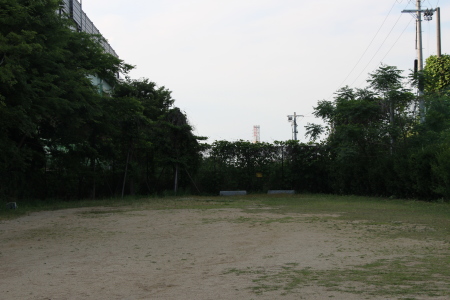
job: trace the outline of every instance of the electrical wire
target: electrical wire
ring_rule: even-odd
[[[364,56],[365,55],[379,33],[393,9],[395,5],[397,2],[397,0],[396,0],[389,11],[387,15],[383,21],[381,25],[378,29],[376,33],[367,47],[354,66],[349,73],[345,78],[340,85],[341,86],[345,83],[348,78],[352,73],[358,65]]]
[[[339,86],[340,87],[342,87],[345,82],[359,64],[366,53],[379,33],[381,29],[385,23],[391,12],[396,4],[403,3],[403,0],[395,0],[395,1],[384,20],[369,44],[357,62],[352,69]],[[382,44],[378,49],[377,51],[370,60],[369,62],[360,73],[352,83],[351,85],[352,85],[358,80],[361,75],[367,68],[381,48],[397,24],[402,15],[400,13],[400,15],[393,27],[391,29],[388,35],[384,40]],[[404,9],[406,9],[411,2],[413,0],[409,0],[406,5]],[[394,44],[390,49],[388,52],[389,53],[390,51],[397,42],[400,37],[399,37]],[[334,94],[334,93],[328,97],[328,101]],[[407,27],[406,27],[400,36],[403,34]],[[387,54],[383,57],[383,59],[385,58]]]
[[[388,34],[385,38],[382,43],[379,47],[375,53],[363,69],[352,83],[351,85],[353,85],[359,78],[362,74],[367,68],[373,60],[380,50],[386,41],[388,37],[389,37],[393,30],[396,26],[398,22],[402,16],[402,14],[400,14],[399,17],[392,28],[391,29]]]
[[[411,18],[409,22],[405,27],[394,43],[388,51],[381,60],[381,62],[383,61],[393,48],[404,33],[409,26],[413,19]]]
[[[411,22],[412,22],[413,19],[411,18],[410,20],[401,33],[397,38],[396,40],[387,52],[383,57],[380,62],[381,65],[383,62],[383,61],[390,52],[394,47],[403,35],[408,27],[409,27]]]

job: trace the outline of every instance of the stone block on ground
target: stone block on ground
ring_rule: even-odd
[[[295,190],[270,190],[269,189],[268,194],[295,194]]]
[[[247,195],[247,191],[220,191],[220,196],[232,196],[243,195]]]

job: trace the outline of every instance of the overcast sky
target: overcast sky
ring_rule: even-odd
[[[292,139],[292,131],[286,115],[295,113],[305,116],[298,119],[300,141],[306,141],[303,127],[308,123],[321,123],[311,115],[318,100],[332,100],[334,92],[346,85],[357,88],[365,88],[367,76],[383,63],[410,72],[417,57],[415,47],[415,18],[410,14],[400,12],[405,9],[415,9],[416,0],[181,0],[82,0],[83,9],[122,59],[137,68],[129,74],[135,79],[145,77],[171,90],[176,105],[186,113],[197,135],[209,137],[208,143],[217,140],[253,140],[253,125],[260,125],[261,141],[270,142]],[[422,8],[441,8],[442,53],[450,53],[450,0],[423,0]],[[422,22],[424,58],[436,54],[436,18],[429,22]]]

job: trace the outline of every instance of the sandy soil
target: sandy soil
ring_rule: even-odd
[[[335,220],[337,215],[280,215],[272,211],[248,214],[238,209],[199,210],[137,210],[89,208],[36,213],[14,220],[0,222],[0,299],[276,299],[397,299],[341,291],[310,281],[289,287],[292,273],[285,273],[290,270],[325,270],[346,268],[393,256],[380,250],[394,247],[415,246],[415,241],[398,239],[394,241],[370,238],[350,224]],[[274,286],[264,279],[273,275]]]

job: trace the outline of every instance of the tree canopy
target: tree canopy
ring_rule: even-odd
[[[127,78],[121,81],[116,74],[127,75],[132,66],[104,51],[100,43],[102,37],[76,31],[70,18],[56,14],[60,1],[52,0],[37,1],[27,0],[0,0],[0,195],[7,198],[30,197],[54,197],[79,198],[133,193],[137,191],[156,192],[155,178],[162,180],[173,175],[159,176],[161,169],[171,169],[178,160],[189,161],[183,168],[194,168],[199,156],[197,138],[193,135],[186,116],[176,107],[170,91],[146,79],[134,80]],[[114,88],[111,95],[102,94],[92,81],[94,77],[100,78]],[[175,139],[184,141],[176,153],[168,151]],[[143,165],[149,165],[148,169],[142,170]]]
[[[71,20],[56,13],[59,4],[58,0],[0,0],[0,197],[8,199],[33,198],[80,198],[162,193],[168,190],[216,194],[220,189],[243,189],[260,192],[270,189],[294,189],[299,191],[450,200],[450,55],[428,58],[423,73],[410,76],[414,80],[408,81],[396,67],[383,65],[368,75],[367,87],[361,89],[345,86],[337,91],[333,100],[320,100],[314,110],[314,115],[322,119],[325,125],[307,124],[307,133],[315,143],[301,144],[295,141],[264,143],[217,141],[209,145],[200,143],[204,138],[196,136],[186,114],[176,106],[170,90],[145,78],[131,79],[128,75],[133,66],[105,52],[99,42],[103,37],[75,31]],[[419,122],[418,97],[414,92],[419,76],[424,87],[425,122]],[[113,88],[109,93],[101,93],[92,78],[99,78]],[[324,133],[326,138],[316,143]]]

